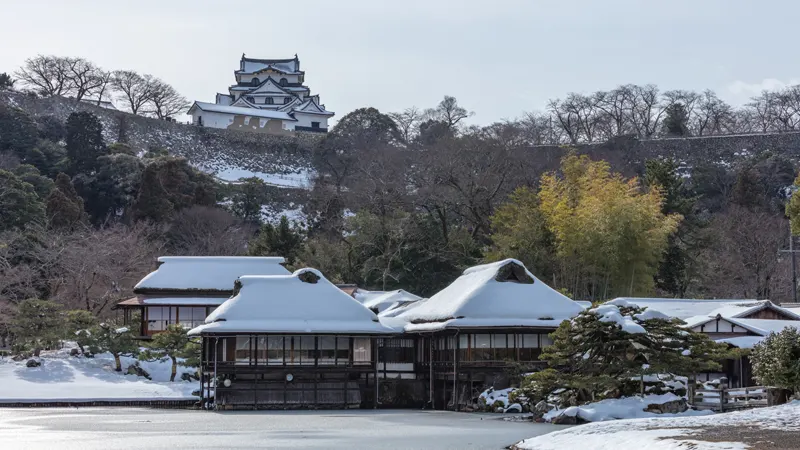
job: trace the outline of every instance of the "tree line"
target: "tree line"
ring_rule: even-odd
[[[28,59],[14,74],[15,79],[6,73],[0,74],[0,89],[17,89],[43,97],[71,97],[79,101],[91,101],[99,106],[102,102],[113,99],[124,105],[127,110],[136,115],[144,115],[167,119],[185,112],[189,105],[188,100],[184,97],[170,84],[149,74],[142,74],[133,70],[105,70],[94,63],[81,57],[67,57],[51,55],[38,55]]]
[[[287,194],[256,177],[228,184],[201,172],[163,148],[134,148],[123,142],[104,142],[101,122],[89,112],[73,113],[64,123],[50,116],[32,117],[19,109],[0,105],[0,297],[5,324],[11,321],[18,305],[27,299],[52,300],[67,309],[82,309],[102,318],[110,315],[113,304],[130,296],[135,283],[153,268],[158,255],[278,255],[286,257],[290,267],[319,267],[332,281],[378,290],[404,289],[428,297],[445,286],[470,265],[506,257],[520,258],[540,279],[578,299],[600,300],[631,295],[789,299],[791,273],[777,251],[788,245],[789,223],[785,211],[798,174],[794,163],[781,155],[766,153],[748,156],[739,162],[709,161],[689,168],[669,159],[653,159],[642,167],[621,167],[572,152],[551,172],[525,141],[499,123],[477,128],[463,123],[470,112],[449,96],[437,105],[419,111],[421,118],[408,121],[408,112],[387,115],[373,108],[362,108],[344,116],[310,153],[315,176],[312,190],[299,192],[304,218],[299,222],[264,214],[265,207],[280,205]],[[789,216],[796,219],[799,207],[789,205]]]

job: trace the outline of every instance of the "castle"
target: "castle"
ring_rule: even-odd
[[[215,103],[194,102],[188,112],[194,124],[200,126],[282,134],[296,131],[319,132],[327,132],[328,119],[335,114],[327,109],[320,103],[319,94],[312,95],[309,88],[304,85],[305,72],[300,69],[300,61],[296,54],[293,59],[258,59],[248,58],[243,54],[240,61],[240,68],[234,72],[236,83],[228,88],[228,94],[217,93]]]

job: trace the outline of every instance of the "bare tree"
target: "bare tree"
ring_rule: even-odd
[[[631,133],[633,130],[629,112],[631,108],[633,93],[630,86],[620,86],[608,92],[600,91],[594,94],[596,107],[603,112],[606,117],[602,122],[606,127],[606,137],[611,137],[620,136]]]
[[[403,139],[406,144],[410,143],[415,137],[421,122],[424,116],[422,111],[415,107],[410,107],[399,113],[389,113],[389,116],[395,121]]]
[[[456,98],[451,96],[445,96],[443,100],[434,108],[426,110],[425,114],[428,118],[446,123],[450,129],[456,129],[459,123],[464,119],[473,115],[474,113],[468,111],[459,105]]]
[[[152,76],[148,75],[141,75],[135,71],[127,70],[114,71],[111,84],[116,91],[120,93],[123,99],[127,104],[133,114],[138,115],[142,109],[152,100],[154,82]]]
[[[60,57],[49,55],[38,55],[35,57],[26,59],[24,64],[14,75],[26,86],[30,88],[38,94],[45,97],[60,96],[64,96],[70,93],[72,86],[70,80],[71,73],[70,70],[71,63],[70,58]]]
[[[154,230],[148,225],[140,223],[130,227],[119,225],[97,230],[87,229],[63,236],[59,245],[49,247],[48,253],[58,253],[57,264],[49,279],[50,288],[54,299],[70,308],[86,310],[98,315],[108,311],[113,304],[131,295],[133,286],[152,269],[155,259],[161,252],[162,243],[152,237]]]
[[[159,79],[153,79],[151,84],[150,101],[153,107],[153,113],[160,119],[169,118],[176,114],[185,112],[189,106],[188,100],[177,92],[172,86]]]
[[[701,96],[690,114],[690,121],[689,125],[692,135],[698,136],[709,135],[716,135],[733,132],[734,126],[733,109],[729,104],[718,98],[714,92],[710,90],[705,90]]]
[[[556,123],[566,136],[569,143],[576,144],[579,142],[580,132],[579,121],[572,110],[564,106],[563,102],[559,99],[549,100],[548,107],[549,111],[556,119]]]
[[[208,256],[232,256],[243,255],[247,253],[247,244],[256,231],[254,227],[243,222],[229,212],[220,208],[201,206],[194,206],[180,210],[170,224],[166,234],[167,242],[171,251],[179,255]]]
[[[658,88],[654,85],[641,86],[633,85],[629,87],[633,93],[630,112],[632,122],[637,133],[640,137],[647,138],[653,137],[660,128],[661,120],[666,108],[661,101]]]
[[[758,210],[732,205],[726,212],[716,217],[709,226],[707,232],[716,242],[708,248],[707,253],[703,259],[707,265],[704,271],[704,286],[709,290],[708,294],[713,297],[724,298],[739,298],[778,299],[782,296],[786,299],[786,287],[791,285],[786,263],[779,260],[778,250],[787,246],[789,222],[781,216]]]
[[[74,93],[75,98],[79,101],[85,97],[94,94],[97,89],[103,85],[103,71],[91,62],[82,58],[67,58],[68,66],[68,79],[71,92]]]
[[[99,83],[96,90],[97,94],[96,105],[100,106],[106,93],[106,91],[109,87],[112,81],[113,77],[113,72],[109,71],[104,71],[100,70],[98,74],[98,79]]]

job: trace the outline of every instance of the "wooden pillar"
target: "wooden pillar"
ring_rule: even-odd
[[[452,396],[453,400],[453,410],[458,411],[459,404],[458,403],[457,387],[458,383],[458,349],[460,345],[459,342],[458,330],[453,339],[453,374],[454,378],[453,383],[453,392]]]
[[[434,366],[433,361],[434,357],[433,342],[433,334],[429,338],[429,400],[431,409],[435,409],[434,394]]]
[[[379,386],[378,369],[379,353],[378,338],[373,338],[372,343],[374,346],[374,359],[373,363],[374,367],[374,409],[378,409],[379,397]]]
[[[201,409],[205,408],[204,407],[205,393],[205,369],[206,361],[205,338],[201,337],[201,351],[199,368],[200,388],[200,396],[201,400],[200,401]]]

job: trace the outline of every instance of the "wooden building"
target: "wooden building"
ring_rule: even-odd
[[[647,298],[621,298],[627,303],[656,310],[671,317],[678,318],[685,322],[685,327],[693,331],[707,334],[716,341],[738,348],[751,348],[772,332],[779,332],[788,327],[800,328],[800,318],[799,311],[776,305],[768,300],[711,300],[689,299]],[[745,387],[757,384],[753,378],[750,362],[746,355],[740,358],[724,361],[720,372],[698,374],[698,381],[709,381],[726,377],[731,387]]]
[[[156,270],[144,277],[134,288],[135,297],[120,302],[114,307],[122,311],[125,325],[133,330],[137,330],[139,338],[148,339],[154,334],[164,330],[170,325],[178,324],[188,328],[194,328],[204,323],[205,318],[232,295],[235,280],[242,275],[287,275],[291,273],[281,265],[286,261],[281,257],[182,257],[159,257]]]
[[[379,338],[393,334],[393,330],[382,325],[374,313],[324,278],[321,273],[313,269],[302,269],[287,275],[257,276],[241,276],[238,281],[232,297],[208,316],[204,323],[188,332],[202,339],[201,378],[203,398],[207,400],[213,398],[215,408],[281,409],[296,408],[345,408],[377,405],[377,351]]]
[[[450,285],[429,299],[410,304],[406,309],[393,317],[381,317],[384,323],[404,332],[402,339],[415,343],[413,366],[416,378],[426,382],[429,406],[439,409],[460,409],[461,405],[469,404],[476,395],[488,386],[503,384],[510,368],[527,367],[532,370],[542,366],[539,357],[541,349],[553,344],[549,336],[562,322],[579,314],[584,308],[548,286],[528,271],[520,261],[509,259],[503,261],[469,268]]]

